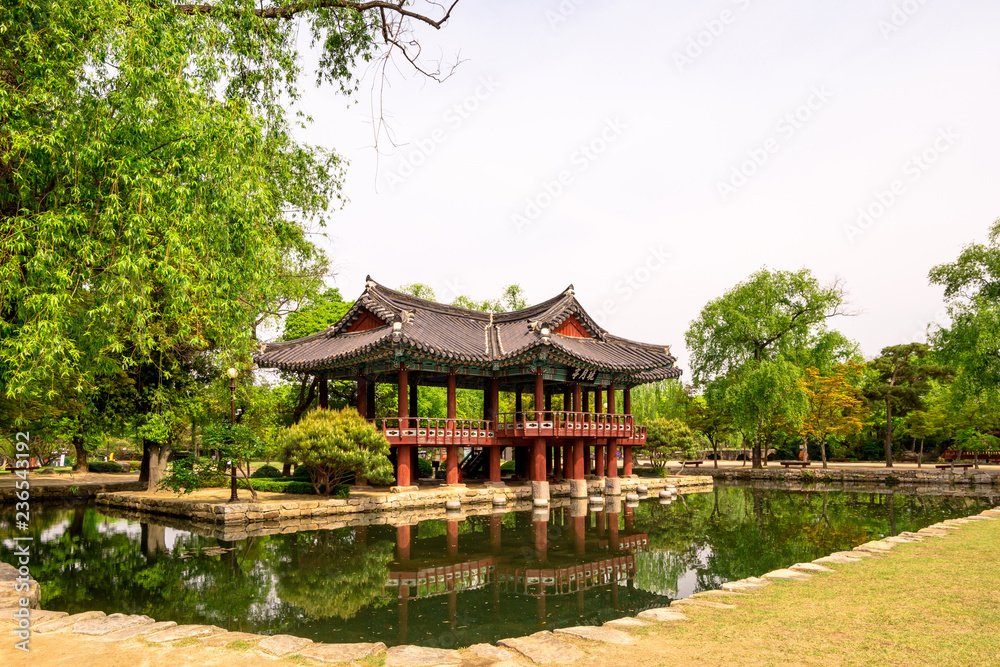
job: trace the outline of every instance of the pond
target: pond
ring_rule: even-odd
[[[111,509],[82,506],[43,507],[32,514],[33,574],[42,585],[42,608],[73,613],[88,610],[145,614],[159,620],[216,625],[230,630],[269,634],[285,633],[326,642],[384,641],[389,646],[407,643],[451,648],[579,624],[596,625],[739,579],[806,561],[880,537],[921,528],[944,519],[968,515],[992,506],[991,499],[877,492],[799,491],[741,486],[717,486],[712,492],[683,495],[669,505],[652,499],[626,505],[610,504],[618,513],[557,507],[541,512],[514,512],[452,520],[431,520],[407,527],[374,525],[274,535],[230,542],[199,534],[193,526],[174,521],[117,517]],[[3,559],[11,560],[11,514],[0,520]]]

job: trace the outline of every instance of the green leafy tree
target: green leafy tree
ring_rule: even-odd
[[[1000,219],[990,229],[987,244],[971,244],[965,247],[955,261],[936,266],[929,273],[930,283],[943,287],[951,322],[949,326],[931,331],[930,341],[944,362],[960,371],[956,381],[959,389],[971,393],[982,391],[996,394],[1000,388]]]
[[[718,468],[719,455],[718,451],[720,444],[727,443],[734,433],[734,429],[731,416],[726,409],[724,401],[716,399],[710,395],[694,397],[687,412],[687,423],[694,429],[702,433],[711,446],[714,454],[713,467]]]
[[[874,402],[882,402],[886,415],[884,439],[886,467],[893,467],[892,450],[893,424],[894,413],[902,414],[911,409],[919,409],[922,405],[922,397],[930,391],[932,380],[948,379],[953,376],[953,371],[945,366],[933,363],[928,358],[930,347],[922,342],[885,347],[878,357],[869,362],[869,366],[876,376],[864,390],[867,398]]]
[[[867,414],[865,402],[858,387],[858,380],[865,367],[860,364],[851,363],[837,365],[829,374],[821,374],[819,369],[813,367],[807,368],[803,384],[809,404],[800,432],[805,442],[812,436],[820,442],[822,466],[827,469],[826,441],[828,437],[835,436],[843,437],[857,434],[862,430]]]
[[[327,494],[331,493],[336,485],[353,478],[358,483],[370,481],[380,484],[390,484],[394,474],[389,459],[389,444],[386,438],[352,408],[346,408],[341,410],[314,410],[308,413],[296,424],[288,428],[280,437],[286,459],[309,470],[310,477],[317,493],[322,493],[324,485]]]
[[[229,465],[234,467],[237,475],[251,492],[251,502],[258,503],[258,495],[251,482],[251,462],[262,457],[268,445],[251,430],[241,425],[213,426],[204,429],[205,445],[217,450],[220,462],[230,461]],[[198,457],[188,457],[174,461],[167,475],[160,480],[157,486],[177,492],[189,493],[201,487],[206,479],[217,477],[219,473],[219,463],[210,459]]]
[[[0,387],[16,421],[30,419],[43,406],[75,393],[84,404],[111,377],[124,371],[133,383],[141,432],[146,436],[141,477],[155,487],[184,418],[185,379],[198,358],[210,355],[247,360],[255,348],[256,328],[318,292],[328,268],[327,257],[309,238],[341,196],[342,161],[334,152],[303,144],[294,138],[300,77],[299,30],[303,23],[321,49],[316,76],[350,94],[356,89],[355,66],[398,52],[420,68],[408,28],[412,21],[440,28],[452,9],[427,6],[434,18],[407,4],[349,2],[288,4],[225,0],[205,6],[118,0],[41,0],[5,5],[0,21],[0,210]]]
[[[802,356],[804,346],[836,348],[843,343],[844,337],[830,333],[826,326],[827,319],[843,313],[844,295],[840,283],[823,287],[807,269],[794,272],[762,269],[718,298],[708,303],[686,333],[685,339],[691,354],[691,371],[696,386],[716,385],[717,404],[732,417],[733,425],[753,441],[753,467],[762,467],[761,445],[779,423],[800,423],[806,401],[797,380],[801,372],[791,360]]]

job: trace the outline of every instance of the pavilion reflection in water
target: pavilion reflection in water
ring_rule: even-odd
[[[586,501],[575,501],[570,507],[536,509],[533,513],[499,514],[482,518],[489,526],[482,531],[460,534],[461,515],[447,519],[445,533],[428,539],[418,539],[416,526],[396,526],[396,557],[389,570],[384,599],[397,602],[400,639],[406,638],[411,604],[437,597],[447,597],[448,625],[455,627],[460,595],[489,592],[493,603],[499,610],[501,597],[534,598],[536,621],[539,629],[573,612],[564,608],[555,620],[547,608],[554,597],[563,609],[568,598],[573,598],[576,615],[584,615],[589,603],[593,615],[593,589],[605,589],[608,593],[606,603],[610,611],[619,609],[619,588],[635,591],[636,561],[635,554],[649,549],[648,535],[634,530],[633,512],[637,503],[610,502],[607,507],[588,507]],[[505,516],[513,520],[515,525],[504,526]]]

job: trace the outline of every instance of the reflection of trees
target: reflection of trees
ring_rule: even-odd
[[[295,534],[289,536],[289,560],[281,566],[277,590],[283,601],[301,609],[309,616],[316,619],[334,617],[346,620],[352,618],[362,609],[381,596],[388,577],[388,566],[394,556],[394,545],[388,541],[366,544],[356,542],[351,527],[338,530]]]
[[[669,505],[644,503],[635,509],[636,530],[649,533],[651,553],[638,556],[636,586],[657,592],[676,588],[678,579],[687,571],[697,571],[698,590],[716,588],[724,582],[754,576],[841,550],[849,549],[863,542],[903,530],[914,530],[944,518],[974,510],[984,502],[970,498],[924,497],[888,493],[862,494],[811,491],[799,492],[753,487],[717,487],[712,494],[694,494],[686,496],[686,501]]]

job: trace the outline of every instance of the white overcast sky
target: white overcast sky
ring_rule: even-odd
[[[351,202],[330,217],[325,244],[337,270],[332,282],[349,300],[361,293],[366,274],[393,288],[412,281],[430,284],[444,301],[460,293],[479,299],[497,296],[506,283],[520,283],[533,303],[549,298],[573,283],[579,300],[611,333],[672,347],[685,368],[683,334],[705,304],[762,266],[778,269],[810,268],[822,282],[844,278],[857,316],[835,322],[872,357],[884,346],[922,338],[927,323],[943,316],[940,290],[929,286],[925,275],[934,264],[954,259],[964,244],[985,238],[987,228],[1000,214],[997,198],[1000,94],[1000,2],[985,0],[714,0],[709,2],[461,1],[446,29],[419,31],[426,53],[466,59],[445,84],[430,83],[404,69],[390,74],[383,101],[397,147],[382,139],[379,156],[373,147],[371,96],[365,87],[352,107],[330,87],[308,90],[302,108],[316,119],[300,138],[336,150],[350,161],[345,190]],[[859,207],[877,212],[885,202],[884,213],[858,225]]]

